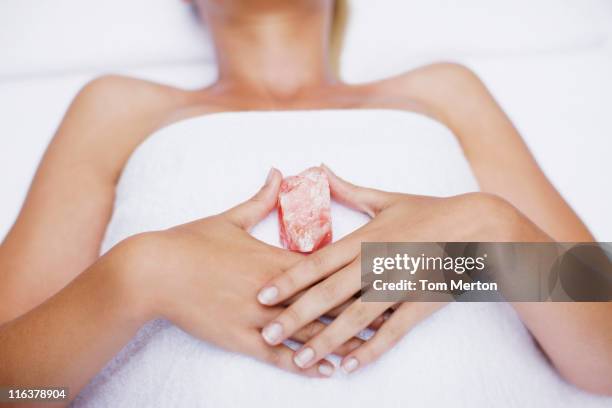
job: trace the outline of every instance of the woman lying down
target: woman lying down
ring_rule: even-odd
[[[0,383],[27,387],[68,386],[72,400],[111,362],[112,369],[98,384],[111,384],[114,376],[146,378],[137,366],[121,371],[138,358],[114,358],[148,322],[163,318],[177,327],[192,348],[154,376],[163,378],[167,393],[191,376],[183,367],[206,366],[223,349],[233,357],[225,367],[252,367],[237,389],[225,393],[233,402],[246,404],[268,395],[260,404],[297,406],[277,388],[260,389],[257,378],[274,378],[277,384],[308,384],[309,389],[326,391],[295,396],[311,406],[331,396],[345,402],[361,392],[349,384],[362,376],[402,390],[415,370],[423,378],[452,362],[435,360],[417,367],[395,354],[393,361],[383,357],[413,340],[478,354],[478,341],[461,343],[427,335],[441,329],[442,317],[429,329],[401,341],[404,336],[450,308],[436,303],[367,303],[353,297],[360,290],[360,242],[414,241],[421,242],[471,241],[580,242],[594,240],[590,232],[545,177],[510,121],[475,74],[462,66],[445,63],[426,66],[395,77],[360,85],[347,85],[334,76],[328,55],[336,13],[334,0],[196,0],[194,6],[214,37],[219,71],[217,82],[201,90],[185,90],[125,77],[109,76],[94,80],[77,95],[42,160],[20,215],[0,248],[0,323]],[[132,234],[99,257],[101,243],[113,211],[117,183],[133,151],[153,133],[194,122],[213,120],[219,112],[325,110],[331,115],[358,108],[365,115],[374,110],[406,111],[421,122],[438,122],[453,132],[479,184],[480,192],[440,198],[384,191],[350,183],[349,177],[323,165],[333,199],[370,217],[365,225],[308,256],[259,241],[248,232],[276,207],[283,174],[272,168],[257,194],[221,212],[203,214],[201,219],[157,231]],[[562,379],[578,388],[599,394],[612,394],[612,307],[609,303],[555,304],[518,303],[511,306]],[[102,393],[119,392],[114,406],[125,397],[139,406],[161,404],[163,392],[143,380],[139,392],[119,387],[100,388]],[[462,366],[454,373],[487,386],[496,380],[473,366]],[[107,406],[110,396],[92,392],[77,401]],[[206,383],[219,387],[231,380],[220,371],[207,376]],[[177,189],[208,189],[197,177],[193,183],[177,182]],[[396,393],[392,400],[405,406],[415,399],[407,393]],[[366,341],[356,335],[369,326],[376,333]],[[443,401],[443,392],[428,396],[430,402]],[[512,341],[495,354],[512,353]],[[178,348],[179,341],[169,335],[163,340]],[[328,387],[339,376],[350,383]],[[131,343],[135,355],[147,346]],[[377,139],[371,139],[372,154],[378,153]],[[331,379],[305,382],[299,376]],[[295,350],[287,346],[286,339],[301,344]],[[319,321],[322,316],[333,317],[329,325]],[[238,114],[224,118],[229,122],[240,119]],[[451,305],[460,313],[467,305]],[[465,389],[471,385],[453,377]],[[201,137],[222,138],[226,135],[216,134]],[[495,328],[485,333],[495,339]],[[341,356],[336,363],[328,357]]]

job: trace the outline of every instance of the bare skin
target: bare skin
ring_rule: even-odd
[[[362,85],[346,85],[333,76],[328,57],[329,32],[332,13],[332,0],[274,0],[242,1],[198,0],[200,14],[212,33],[219,63],[219,79],[206,89],[185,90],[119,76],[107,76],[92,81],[76,96],[41,163],[19,217],[0,248],[0,318],[0,362],[0,383],[26,385],[69,385],[75,393],[130,339],[141,324],[156,316],[166,316],[202,338],[298,372],[286,352],[272,354],[259,336],[252,337],[254,344],[236,346],[228,332],[223,337],[180,313],[172,315],[173,305],[158,311],[150,305],[171,295],[145,286],[150,276],[134,270],[154,270],[146,255],[176,232],[167,232],[152,239],[128,240],[99,260],[100,243],[112,212],[116,182],[133,150],[157,129],[187,118],[223,111],[266,110],[390,108],[422,113],[446,125],[457,137],[483,191],[498,197],[505,203],[489,211],[498,232],[509,225],[499,221],[508,204],[523,215],[516,222],[537,226],[538,236],[559,241],[592,241],[592,235],[545,177],[512,124],[475,74],[465,67],[446,63],[427,66],[390,79]],[[521,317],[562,375],[569,381],[589,391],[612,394],[612,326],[609,318],[612,308],[609,304],[568,304],[556,305],[516,304]],[[268,281],[260,277],[253,289],[251,302],[244,300],[245,311],[255,307],[261,314],[248,329],[261,328],[275,316],[262,319],[266,309],[256,304],[256,291]],[[513,240],[534,240],[533,235],[513,234]],[[590,359],[575,358],[581,350],[589,350]],[[322,331],[318,327],[303,336],[304,341]],[[327,375],[311,367],[305,374],[317,376]],[[71,370],[65,370],[67,356],[73,356]],[[278,266],[277,275],[291,266]],[[183,296],[179,288],[172,295]]]

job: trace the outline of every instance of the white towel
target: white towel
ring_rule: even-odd
[[[523,407],[609,407],[612,400],[588,395],[563,382],[542,356],[512,309],[507,304],[451,304],[415,328],[393,349],[375,363],[348,377],[338,373],[331,379],[307,379],[273,368],[248,357],[224,351],[191,337],[166,321],[155,321],[145,326],[131,343],[84,389],[74,404],[80,407],[165,407],[169,406],[224,407],[324,407],[365,406],[388,407],[428,406]],[[104,251],[126,237],[139,232],[160,229],[217,213],[246,199],[260,187],[272,164],[289,176],[323,161],[340,175],[356,183],[388,190],[443,196],[477,190],[477,185],[453,135],[444,127],[424,117],[409,113],[385,110],[354,111],[260,112],[215,114],[179,122],[155,133],[135,151],[120,180],[113,217],[103,246]],[[368,221],[365,217],[341,206],[332,207],[335,240]],[[273,214],[254,230],[255,237],[278,245],[278,225]]]

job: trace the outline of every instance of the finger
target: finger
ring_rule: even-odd
[[[358,337],[353,337],[338,347],[332,353],[341,357],[344,357],[361,346],[366,342]]]
[[[299,330],[291,337],[291,340],[301,343],[305,343],[324,329],[327,325],[321,321],[315,320]],[[263,310],[258,310],[251,318],[259,329],[264,324],[277,317],[284,310],[281,306],[274,308],[263,308]],[[344,356],[358,347],[362,345],[364,341],[360,338],[354,337],[343,344],[333,351],[335,355]]]
[[[357,257],[360,251],[360,243],[356,236],[351,236],[323,248],[307,256],[303,260],[273,279],[261,289],[258,295],[258,301],[265,305],[273,305],[290,298],[300,291],[309,287],[332,274],[352,261]]]
[[[359,297],[357,296],[353,296],[347,301],[326,313],[325,316],[331,320],[336,317],[340,315],[353,302]],[[387,311],[380,316],[376,318],[368,328],[373,330],[377,330],[387,318]],[[302,291],[297,294],[293,296],[282,304],[283,307],[287,307],[294,303],[306,293],[306,291]],[[392,313],[392,309],[389,309],[388,313]]]
[[[331,317],[336,317],[340,315],[343,312],[357,299],[358,299],[358,295],[355,295],[350,299],[342,304],[331,310],[326,314],[326,316]]]
[[[225,212],[225,214],[233,223],[246,230],[250,229],[264,218],[276,207],[282,176],[278,169],[272,168],[269,173],[263,187],[250,199]]]
[[[259,309],[255,309],[250,318],[254,323],[258,329],[262,329],[266,324],[281,314],[285,309],[285,307],[262,307]],[[301,342],[305,342],[315,335],[321,330],[326,327],[326,323],[315,320],[295,333],[291,339]],[[357,298],[352,297],[341,305],[331,310],[323,316],[331,320],[337,317],[349,307]],[[393,312],[392,307],[374,319],[368,327],[370,330],[378,330],[382,325],[390,316]]]
[[[326,317],[327,316],[331,318],[334,318],[338,316],[345,310],[346,310],[355,299],[355,297],[352,297],[352,298],[348,300],[342,304],[331,310],[326,313]]]
[[[445,305],[445,303],[423,303],[404,303],[393,313],[372,338],[367,341],[360,347],[348,355],[344,357],[341,366],[346,373],[350,373],[374,361],[391,348],[411,329],[421,321],[435,312]]]
[[[314,321],[296,332],[291,338],[291,339],[300,343],[306,343],[325,329],[327,325],[319,321]],[[363,344],[365,341],[356,337],[352,337],[345,342],[341,344],[332,351],[332,353],[341,356],[345,356]]]
[[[353,297],[346,302],[339,306],[327,312],[325,316],[331,318],[336,318],[346,310],[357,298]],[[372,330],[376,330],[381,327],[382,324],[387,320],[389,316],[392,312],[392,309],[389,309],[372,321],[368,328]]]
[[[353,301],[358,298],[357,293],[353,298],[348,300],[344,303],[329,311],[327,315],[333,317],[339,315],[341,311],[345,309]],[[299,292],[282,302],[281,306],[287,307],[294,303],[304,295],[306,294],[308,289]]]
[[[272,347],[265,343],[258,334],[251,336],[245,336],[246,343],[244,352],[255,357],[262,361],[284,370],[300,375],[317,378],[323,378],[330,377],[335,372],[335,366],[330,362],[326,360],[322,361],[317,365],[311,367],[307,370],[301,369],[294,364],[293,357],[294,353],[292,349],[283,344]]]
[[[262,337],[271,345],[279,344],[307,324],[324,315],[330,310],[341,304],[360,290],[360,266],[358,262],[353,262],[348,266],[312,288],[302,297],[286,309],[275,319],[262,330]]]
[[[370,329],[375,331],[379,329],[384,323],[387,319],[388,318],[386,314],[384,312],[383,314],[379,316],[374,320],[372,321],[368,327]]]
[[[374,189],[358,186],[351,183],[340,178],[330,169],[322,163],[321,167],[326,173],[328,178],[332,197],[337,201],[350,207],[367,214],[371,217],[373,217],[385,208],[393,196],[393,194]]]
[[[366,303],[358,299],[341,315],[331,323],[320,333],[305,343],[301,349],[296,352],[294,359],[296,365],[302,368],[307,369],[317,364],[318,361],[330,354],[341,345],[366,328],[370,323],[384,312],[384,311],[394,303]]]

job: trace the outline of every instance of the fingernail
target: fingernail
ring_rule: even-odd
[[[279,293],[278,288],[274,286],[270,286],[265,288],[260,291],[257,297],[258,301],[262,304],[267,305],[271,305],[277,298]]]
[[[277,323],[271,323],[262,330],[262,336],[267,343],[271,345],[278,343],[281,339],[283,329],[281,324]]]
[[[267,176],[265,184],[268,185],[272,181],[274,174],[274,167],[271,167]]]
[[[313,359],[315,354],[313,349],[309,347],[303,349],[295,355],[294,360],[295,363],[298,367],[303,368]]]
[[[358,360],[356,358],[352,357],[347,360],[346,360],[342,366],[343,371],[347,374],[348,374],[356,370],[359,364]]]
[[[334,372],[334,368],[330,365],[326,364],[320,364],[318,367],[318,372],[322,375],[326,377],[328,377],[332,376]]]

